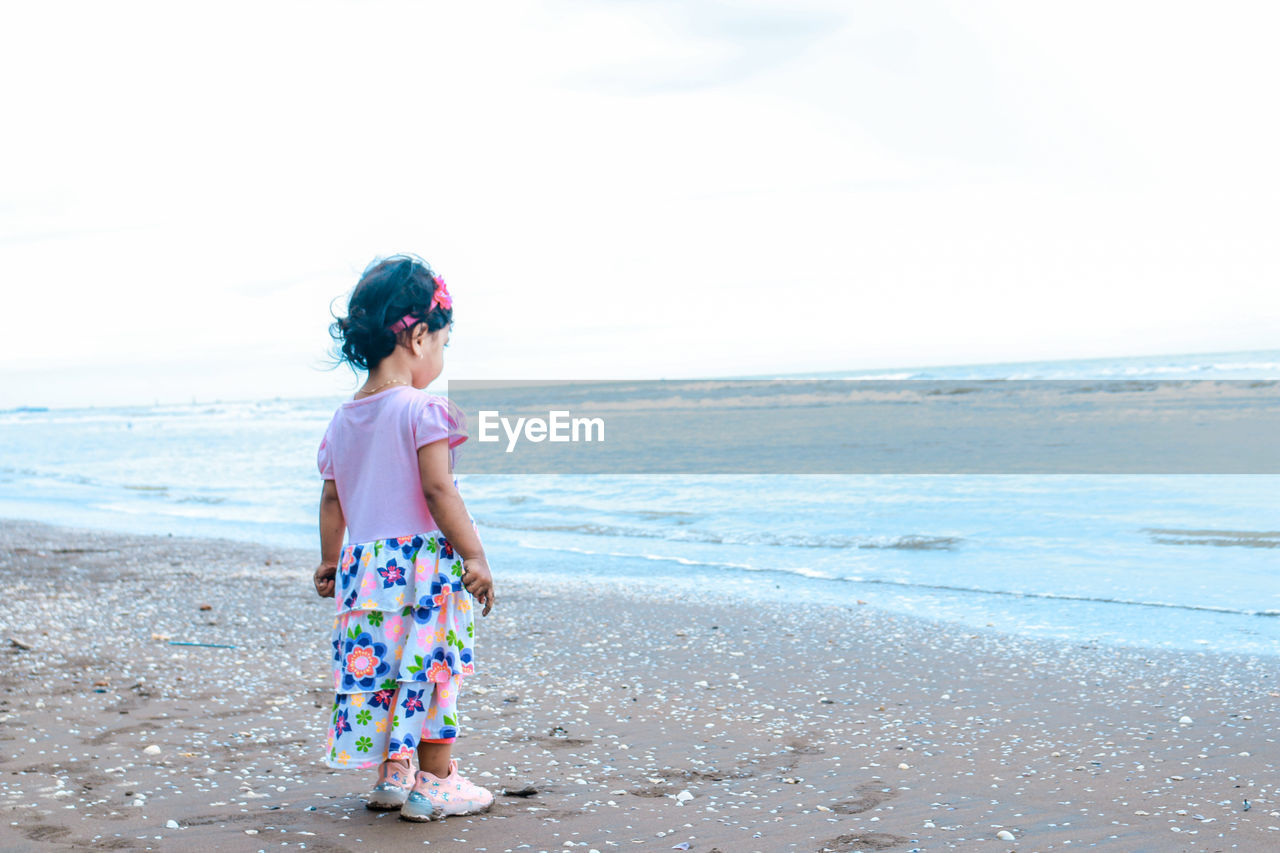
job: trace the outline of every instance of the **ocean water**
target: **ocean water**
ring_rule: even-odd
[[[460,489],[477,519],[496,575],[593,585],[720,593],[758,599],[858,603],[964,625],[1090,643],[1280,655],[1280,477],[1265,475],[859,475],[467,476],[465,446],[459,462]],[[316,446],[338,399],[0,412],[0,516],[131,532],[222,537],[315,549]],[[1260,352],[831,373],[821,377],[913,379],[1280,379],[1280,351]]]

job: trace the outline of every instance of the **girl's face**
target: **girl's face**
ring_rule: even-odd
[[[431,333],[427,332],[424,325],[410,342],[410,349],[413,356],[411,367],[412,384],[415,388],[424,389],[441,374],[444,364],[443,348],[447,345],[450,333],[448,326]]]

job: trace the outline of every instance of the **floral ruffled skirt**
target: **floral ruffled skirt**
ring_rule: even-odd
[[[346,545],[337,573],[337,612],[331,636],[336,696],[329,725],[325,763],[332,767],[374,768],[385,759],[408,758],[423,740],[451,740],[458,734],[457,700],[462,678],[473,673],[474,598],[462,586],[462,561],[439,530],[413,536]]]

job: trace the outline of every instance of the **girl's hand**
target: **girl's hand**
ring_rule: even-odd
[[[482,615],[487,616],[497,601],[494,595],[492,576],[487,561],[483,556],[464,559],[464,566],[462,579],[464,586],[484,607]]]
[[[323,562],[316,567],[313,578],[314,585],[318,595],[323,598],[333,598],[335,594],[335,581],[337,566],[337,562],[331,563]]]

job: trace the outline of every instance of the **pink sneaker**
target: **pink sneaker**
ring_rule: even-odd
[[[450,761],[450,773],[443,779],[424,771],[417,772],[415,782],[408,801],[402,809],[402,816],[410,819],[423,820],[417,814],[421,810],[421,799],[430,803],[432,816],[438,818],[454,815],[472,814],[488,811],[494,802],[493,793],[472,783],[458,774],[456,759]],[[413,804],[413,815],[403,814]]]
[[[401,808],[408,797],[412,780],[412,768],[407,760],[387,761],[380,764],[377,783],[366,799],[366,807],[375,810],[389,810]]]

